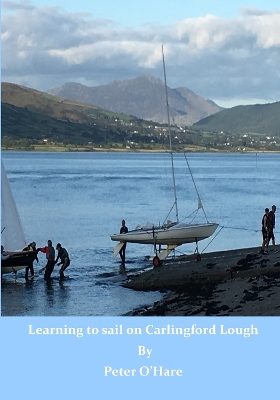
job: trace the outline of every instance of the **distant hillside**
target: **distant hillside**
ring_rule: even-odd
[[[91,87],[85,86],[78,83],[67,83],[62,86],[46,91],[51,94],[69,99],[96,105],[109,110],[135,116],[139,118],[165,124],[167,120],[165,93],[164,83],[159,79],[149,75],[143,75],[134,79],[113,82],[106,85]],[[170,116],[173,123],[182,126],[191,125],[195,122],[205,117],[215,113],[223,109],[211,101],[206,100],[184,87],[174,89],[168,88],[168,97],[170,109]]]
[[[1,131],[2,137],[8,137],[15,140],[22,139],[27,139],[42,140],[42,138],[48,138],[58,141],[65,141],[82,144],[91,141],[95,143],[99,143],[103,141],[114,141],[117,133],[117,138],[120,142],[125,138],[129,138],[129,135],[136,130],[138,133],[139,120],[125,115],[111,112],[92,105],[64,99],[60,98],[29,88],[19,85],[4,82],[1,86]],[[148,130],[147,135],[153,131],[153,128]]]
[[[93,123],[92,118],[97,116],[100,112],[104,114],[104,110],[102,110],[98,107],[91,105],[83,104],[50,95],[46,93],[20,85],[4,82],[1,85],[1,98],[2,102],[19,107],[24,107],[31,111],[45,114],[51,117],[68,121],[83,123]]]
[[[88,152],[98,149],[153,150],[169,150],[169,136],[167,124],[161,124],[122,114],[102,109],[93,105],[65,99],[22,86],[8,83],[2,83],[1,124],[2,148],[31,150],[36,149],[43,150],[47,145],[51,148],[76,149],[78,145]],[[171,125],[172,142],[174,151],[218,151],[244,151],[263,150],[280,151],[279,114],[279,103],[265,105],[238,107],[222,111],[208,118],[189,128]],[[181,88],[176,91],[176,96],[194,96]],[[243,132],[250,133],[243,136]]]
[[[19,85],[3,82],[1,89],[2,94],[1,111],[1,130],[2,142],[7,147],[11,141],[27,140],[30,146],[38,142],[48,142],[91,146],[95,145],[131,148],[139,146],[145,148],[153,143],[159,143],[163,146],[167,146],[169,142],[165,129],[156,127],[156,123],[149,122],[130,116],[113,112],[88,104],[62,98]]]
[[[237,106],[230,109],[223,110],[216,114],[203,119],[193,125],[193,127],[203,131],[214,132],[221,132],[219,131],[235,133],[252,133],[275,134],[280,134],[280,102],[275,102],[275,103],[259,105],[261,104],[242,106]]]
[[[113,140],[115,134],[99,126],[93,126],[89,124],[80,123],[60,120],[40,113],[31,111],[24,107],[19,107],[1,102],[1,127],[2,143],[5,142],[5,137],[13,140],[26,139],[34,141],[41,141],[44,139],[48,139],[57,142],[81,145],[90,141],[97,144],[102,143],[107,140]]]

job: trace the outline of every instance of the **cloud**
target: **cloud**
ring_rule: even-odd
[[[16,10],[22,10],[20,9],[27,10],[33,10],[35,7],[28,1],[22,1],[16,2],[18,1],[2,1],[1,3],[2,9],[7,10],[13,11]]]
[[[271,15],[275,13],[275,11],[271,11],[263,10],[257,8],[251,7],[241,7],[240,10],[240,14],[246,16],[256,16]]]
[[[228,101],[233,98],[245,99],[256,98],[271,101],[279,100],[280,26],[280,11],[270,12],[244,7],[236,19],[221,19],[213,15],[184,19],[173,25],[158,25],[147,24],[138,29],[118,27],[115,21],[95,19],[89,13],[70,13],[61,8],[53,7],[36,7],[27,2],[17,2],[3,1],[3,10],[14,10],[2,15],[2,80],[23,84],[43,91],[70,81],[78,82],[88,85],[104,84],[117,80],[132,78],[144,73],[148,73],[162,78],[161,44],[164,44],[165,56],[169,87],[185,86],[206,98]]]

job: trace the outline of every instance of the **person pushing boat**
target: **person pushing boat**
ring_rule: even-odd
[[[46,254],[47,263],[45,267],[44,279],[47,280],[49,280],[53,271],[55,263],[55,250],[52,245],[52,241],[50,240],[47,241],[48,245],[46,246],[41,248],[37,248],[37,252],[42,252]]]
[[[30,260],[30,261],[27,267],[26,268],[25,275],[25,279],[28,280],[28,273],[30,270],[31,274],[31,279],[35,278],[34,277],[34,272],[33,261],[35,260]],[[36,252],[36,242],[33,241],[27,246],[22,250],[24,251],[31,251]],[[36,258],[35,258],[37,262],[39,261],[37,255]]]
[[[55,265],[60,257],[61,262],[58,264],[56,265],[62,265],[61,269],[60,270],[60,277],[61,279],[64,278],[64,272],[66,268],[70,265],[70,259],[68,253],[66,249],[62,247],[60,243],[57,243],[56,248],[58,250],[58,254],[56,259],[55,261]]]

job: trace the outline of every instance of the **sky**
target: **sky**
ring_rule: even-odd
[[[186,87],[206,99],[211,99],[221,106],[230,107],[241,104],[252,104],[280,101],[280,2],[271,0],[236,0],[229,2],[222,0],[198,0],[194,1],[182,0],[104,0],[100,1],[40,0],[7,1],[2,0],[2,81],[15,83],[43,91],[71,82],[76,82],[89,86],[103,85],[118,80],[131,79],[143,74],[149,74],[163,79],[161,44],[164,49],[168,87]]]

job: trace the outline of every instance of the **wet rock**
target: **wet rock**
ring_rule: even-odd
[[[230,307],[226,305],[222,305],[220,308],[221,311],[226,311],[230,309]]]
[[[212,269],[216,264],[214,263],[209,263],[207,264],[206,265],[207,270],[208,269]]]
[[[252,301],[257,299],[258,295],[259,294],[255,294],[257,293],[247,291],[247,292],[243,298],[243,300],[248,301]]]

